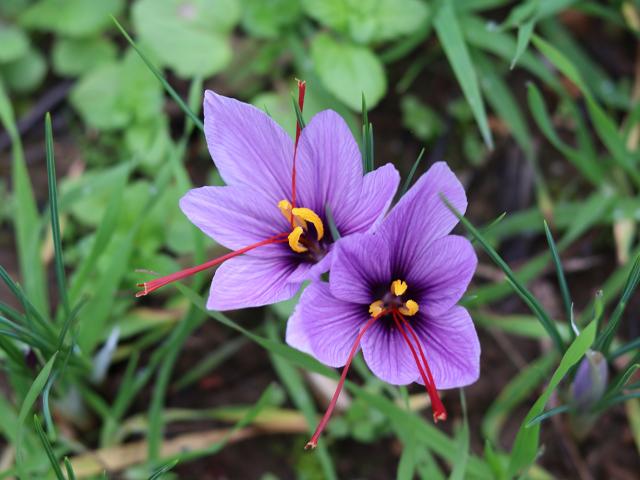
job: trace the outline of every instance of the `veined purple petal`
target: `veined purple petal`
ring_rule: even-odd
[[[294,296],[302,284],[301,270],[309,269],[308,265],[294,265],[288,257],[263,258],[244,256],[240,256],[224,262],[216,271],[211,285],[210,294],[207,305],[207,309],[222,311],[267,305],[290,299]]]
[[[303,318],[301,312],[300,303],[298,303],[294,309],[292,314],[289,318],[287,322],[285,339],[287,344],[303,352],[313,355],[313,351],[312,351],[309,338],[303,322]]]
[[[224,181],[229,185],[244,185],[263,192],[275,205],[280,200],[291,197],[291,173],[293,157],[293,141],[280,126],[262,111],[248,104],[215,93],[211,91],[206,91],[204,100],[205,134],[209,151]]]
[[[441,199],[441,194],[461,213],[465,212],[467,204],[466,195],[463,187],[455,175],[445,162],[438,162],[431,167],[400,200],[381,224],[380,231],[389,236],[390,242],[395,253],[392,267],[405,271],[414,263],[417,255],[431,242],[448,234],[458,222],[457,218],[447,207]]]
[[[389,163],[365,175],[363,179],[361,192],[349,208],[336,208],[335,218],[338,229],[343,236],[358,232],[366,232],[376,228],[382,220],[390,205],[397,190],[400,179],[399,173],[392,164]]]
[[[314,282],[307,287],[303,293],[299,302],[300,318],[296,320],[298,323],[291,327],[296,334],[293,338],[293,341],[306,338],[312,354],[321,362],[333,367],[339,367],[345,364],[360,329],[368,319],[366,309],[356,304],[342,301],[332,296],[328,284],[324,282]],[[306,346],[301,340],[302,346]]]
[[[459,301],[466,289],[475,271],[477,264],[477,257],[471,243],[464,237],[453,235],[447,235],[432,242],[421,252],[410,266],[405,280],[418,297],[413,299],[419,303],[421,310],[431,315],[439,314],[448,310]]]
[[[273,236],[290,230],[290,226],[275,204],[265,195],[246,186],[226,186],[224,187],[203,187],[190,190],[180,201],[180,207],[187,217],[206,234],[222,245],[232,250],[236,250],[267,239]],[[246,254],[254,256],[283,256],[291,253],[287,244],[263,246]]]
[[[360,150],[347,125],[340,115],[331,110],[325,110],[315,115],[302,131],[298,147],[296,188],[299,205],[313,210],[319,214],[324,214],[326,205],[330,206],[335,219],[343,206],[351,206],[360,194],[363,174]]]
[[[372,325],[362,340],[362,348],[365,361],[373,373],[382,380],[393,385],[404,385],[414,382],[420,374],[411,352],[402,335],[394,325],[388,323],[386,319],[381,319]]]
[[[335,297],[348,302],[358,303],[366,306],[376,299],[371,297],[373,287],[390,282],[391,272],[389,247],[385,238],[378,235],[366,234],[354,234],[340,240],[334,247],[334,255],[331,267],[330,280],[331,292]]]
[[[419,337],[435,382],[438,389],[447,389],[461,387],[474,383],[479,378],[480,360],[480,346],[476,330],[466,308],[455,306],[448,311],[434,316],[419,313],[414,319],[408,319]],[[418,379],[418,383],[422,383],[422,379]]]

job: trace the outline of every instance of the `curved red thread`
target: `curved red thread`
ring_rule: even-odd
[[[227,260],[259,247],[275,243],[282,243],[286,242],[288,233],[281,233],[272,237],[216,258],[197,266],[192,267],[146,282],[137,284],[138,288],[142,286],[143,290],[136,293],[135,297],[142,297],[170,283],[187,277],[217,265]]]
[[[356,339],[343,369],[340,380],[337,386],[332,398],[326,411],[318,425],[310,441],[305,446],[305,450],[316,448],[318,440],[321,434],[329,420],[334,409],[344,384],[349,369],[353,359],[357,352],[362,338],[367,330],[372,326],[375,321],[388,312],[383,310],[376,316],[367,321],[367,322],[358,335]]]
[[[447,416],[446,410],[439,396],[432,374],[421,345],[421,342],[414,329],[401,313],[397,311],[397,315],[412,336],[417,346],[428,377],[429,382],[425,382],[425,386],[429,395],[431,400],[434,419],[435,423],[439,420],[446,420]],[[402,331],[402,332],[404,336],[404,331]]]

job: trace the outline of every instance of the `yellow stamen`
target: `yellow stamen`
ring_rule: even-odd
[[[293,208],[291,212],[296,217],[313,224],[316,230],[317,234],[317,239],[321,240],[324,235],[324,229],[322,221],[318,215],[312,210],[307,208]]]
[[[406,283],[407,282],[405,282],[401,280],[396,280],[392,282],[391,287],[391,293],[396,296],[400,296],[403,295],[406,291],[408,287]]]
[[[397,309],[402,314],[407,316],[411,316],[415,315],[418,311],[419,307],[418,303],[412,300],[407,300],[404,305]]]
[[[285,199],[278,202],[278,208],[279,208],[281,212],[287,220],[287,221],[291,221],[292,210],[292,206],[290,202]]]
[[[290,247],[294,252],[301,253],[305,252],[309,249],[300,244],[300,238],[304,232],[302,227],[296,226],[288,236],[288,242]]]
[[[377,300],[370,304],[369,308],[369,312],[373,318],[374,317],[379,315],[381,314],[384,308],[384,302],[381,300]]]

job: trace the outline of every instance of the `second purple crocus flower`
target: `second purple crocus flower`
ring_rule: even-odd
[[[460,212],[466,211],[467,202],[463,187],[445,163],[437,163],[405,194],[374,233],[352,235],[338,244],[332,260],[329,283],[315,281],[304,292],[287,328],[287,343],[309,353],[327,365],[335,367],[345,366],[342,377],[331,403],[308,446],[314,448],[334,406],[353,358],[361,346],[366,362],[375,375],[391,384],[400,385],[416,382],[424,384],[430,396],[435,420],[446,419],[446,412],[436,390],[460,387],[475,382],[479,374],[480,345],[472,320],[464,308],[456,305],[468,286],[477,265],[477,258],[470,242],[465,238],[449,234],[458,220],[442,201],[443,196]]]

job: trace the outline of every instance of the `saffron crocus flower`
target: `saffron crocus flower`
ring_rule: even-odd
[[[280,126],[267,115],[251,105],[207,91],[204,99],[205,131],[208,148],[226,186],[208,186],[191,190],[180,200],[180,207],[192,222],[217,242],[234,252],[196,267],[143,284],[145,294],[170,282],[224,262],[217,270],[212,282],[207,308],[215,310],[225,310],[266,305],[291,298],[305,281],[327,271],[334,242],[327,224],[326,212],[329,208],[341,237],[370,230],[385,214],[398,186],[400,176],[390,163],[364,176],[359,148],[345,122],[335,111],[327,110],[316,114],[302,131],[298,128],[295,143]],[[304,83],[300,83],[299,106],[303,107]]]
[[[434,420],[446,420],[446,412],[436,389],[447,389],[471,384],[478,378],[480,346],[473,323],[467,311],[456,304],[468,286],[477,265],[477,258],[467,238],[449,234],[458,221],[443,202],[442,195],[460,212],[465,212],[467,202],[463,187],[445,163],[437,163],[430,168],[395,206],[374,233],[353,235],[338,244],[332,260],[329,282],[316,282],[307,287],[287,327],[287,343],[309,353],[327,365],[334,367],[344,366],[341,379],[329,407],[307,447],[314,447],[333,410],[353,357],[361,346],[366,363],[374,374],[390,384],[401,385],[416,382],[424,384],[431,398]]]

